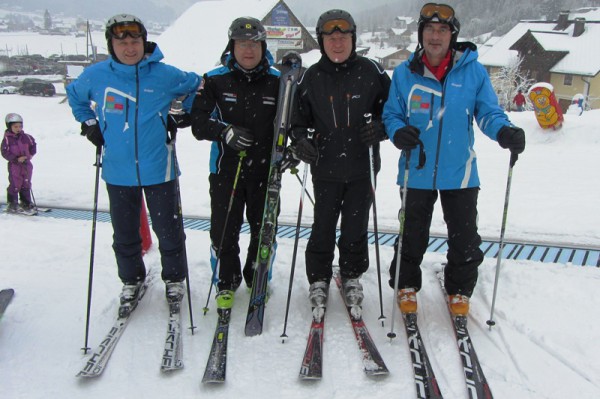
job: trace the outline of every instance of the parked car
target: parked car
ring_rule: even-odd
[[[18,88],[14,86],[8,85],[0,85],[0,93],[3,94],[14,94],[18,92]]]
[[[56,90],[53,84],[49,82],[41,81],[30,81],[24,80],[19,92],[24,95],[32,95],[53,96],[56,94]]]

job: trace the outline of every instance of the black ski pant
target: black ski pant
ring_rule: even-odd
[[[144,193],[152,224],[152,228],[158,238],[161,257],[162,271],[161,277],[165,281],[174,282],[183,281],[187,273],[187,260],[185,254],[185,237],[179,217],[179,204],[176,180],[164,183],[142,187],[136,186],[117,186],[106,183],[110,206],[110,212],[113,229],[113,247],[117,261],[119,278],[126,284],[140,281],[146,278],[146,271],[142,256],[142,239],[140,233],[140,218],[142,197]]]
[[[218,174],[212,173],[209,176],[211,203],[211,222],[210,235],[212,246],[211,251],[213,268],[218,266],[218,289],[236,290],[241,283],[242,277],[239,240],[241,228],[244,221],[244,210],[250,229],[250,240],[247,251],[245,264],[243,270],[243,278],[248,288],[252,285],[254,270],[253,266],[256,261],[265,201],[267,182],[267,176],[262,178],[241,174],[234,192],[233,187],[235,175],[223,172]],[[228,207],[233,194],[233,201],[230,211]],[[216,260],[220,248],[220,259]],[[279,205],[276,213],[279,214]]]
[[[477,202],[479,187],[473,188],[439,191],[444,218],[448,232],[447,264],[444,269],[445,285],[448,295],[459,294],[471,296],[477,281],[478,273],[478,266],[482,263],[484,255],[480,248],[481,240],[477,228]],[[419,290],[422,285],[422,278],[420,266],[429,243],[429,233],[435,203],[438,197],[438,190],[409,189],[407,193],[406,204],[402,204],[405,208],[405,215],[398,289],[413,287]],[[398,238],[394,246],[395,254],[390,266],[390,287],[394,286],[398,247]]]
[[[307,278],[310,284],[319,281],[329,282],[332,276],[332,265],[335,250],[337,222],[341,214],[340,234],[338,243],[339,249],[339,260],[340,274],[345,278],[358,278],[369,268],[368,243],[368,230],[369,212],[372,201],[372,194],[370,178],[348,182],[342,182],[326,181],[313,179],[314,197],[315,195],[314,218],[312,230],[305,253]]]

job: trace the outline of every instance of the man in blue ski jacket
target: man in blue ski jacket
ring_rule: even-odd
[[[448,231],[447,265],[444,270],[445,284],[452,314],[467,315],[469,308],[469,299],[473,292],[478,276],[477,268],[483,262],[483,254],[479,247],[482,242],[477,230],[477,199],[480,184],[477,169],[473,124],[475,120],[483,133],[517,155],[525,149],[525,135],[522,129],[513,126],[500,107],[486,70],[477,60],[476,46],[469,42],[457,43],[460,25],[451,7],[444,4],[427,3],[421,10],[418,25],[419,46],[409,59],[394,70],[389,96],[384,108],[383,118],[389,138],[402,152],[399,162],[398,185],[403,186],[406,158],[411,152],[406,198],[406,203],[402,204],[405,212],[399,279],[398,303],[403,314],[417,312],[416,292],[421,288],[421,263],[428,244],[429,232],[434,206],[439,194]],[[398,250],[398,240],[395,245],[396,253],[390,267],[390,285],[394,285]]]
[[[176,132],[176,123],[168,114],[172,100],[186,96],[183,105],[188,111],[201,80],[197,74],[185,72],[161,62],[163,55],[156,44],[147,41],[147,32],[142,22],[134,15],[120,14],[109,19],[106,26],[106,38],[111,58],[87,68],[67,89],[68,100],[76,120],[81,122],[82,134],[98,147],[103,149],[102,176],[106,183],[110,204],[110,212],[114,232],[113,243],[120,278],[124,284],[120,299],[123,306],[136,301],[139,290],[146,276],[146,270],[142,258],[141,236],[139,232],[142,195],[145,194],[153,229],[158,238],[162,265],[162,279],[166,282],[167,300],[182,299],[184,291],[183,281],[187,274],[187,262],[185,255],[185,237],[179,217],[179,203],[177,181],[178,169],[169,132]]]

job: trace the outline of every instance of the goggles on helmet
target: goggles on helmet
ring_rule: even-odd
[[[334,31],[338,31],[342,33],[350,33],[354,32],[354,28],[352,24],[348,21],[343,19],[334,19],[325,22],[322,26],[320,30],[320,34],[331,35]]]
[[[141,26],[136,22],[123,22],[119,23],[113,25],[110,29],[110,33],[112,37],[119,39],[124,39],[128,36],[135,39],[145,36]]]
[[[452,24],[455,14],[453,8],[446,4],[426,3],[422,8],[420,12],[420,17],[425,20],[430,20],[437,16],[439,22]]]

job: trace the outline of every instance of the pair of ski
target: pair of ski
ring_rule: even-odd
[[[129,322],[133,314],[149,287],[153,281],[153,276],[149,275],[144,283],[141,287],[136,301],[125,312],[121,306],[118,315],[113,325],[99,345],[87,360],[82,368],[76,377],[92,378],[100,376],[105,369],[118,342]],[[180,313],[181,301],[169,302],[169,317],[167,331],[161,364],[161,371],[167,372],[183,368],[182,355],[181,328],[181,322]]]
[[[253,336],[261,334],[263,329],[264,313],[268,295],[269,270],[275,254],[275,241],[277,225],[277,217],[282,175],[281,164],[286,146],[294,95],[297,81],[301,73],[301,58],[297,53],[287,57],[282,64],[286,71],[281,73],[278,100],[278,107],[275,122],[275,128],[270,163],[270,167],[258,248],[251,293],[249,301],[245,327],[245,336]],[[231,309],[218,309],[218,318],[212,345],[202,381],[204,383],[224,383],[226,376],[227,352],[227,343]]]
[[[10,288],[6,288],[8,289],[2,289],[0,292],[0,320],[4,314],[5,311],[8,306],[14,295],[14,289]]]
[[[412,361],[417,395],[418,399],[432,399],[443,398],[424,346],[417,322],[417,313],[403,314],[405,328]],[[468,394],[470,399],[492,399],[492,394],[473,346],[467,327],[467,316],[454,316],[450,314],[464,371]],[[439,272],[437,276],[447,301],[448,297],[445,290],[443,273]]]
[[[336,270],[333,277],[344,302],[353,330],[359,349],[362,355],[363,370],[367,376],[387,375],[389,372],[371,336],[361,315],[359,317],[351,312],[352,306],[346,306],[341,277]],[[323,343],[324,331],[325,311],[322,316],[318,319],[313,318],[310,328],[305,352],[300,370],[299,377],[304,380],[318,380],[322,378]]]

